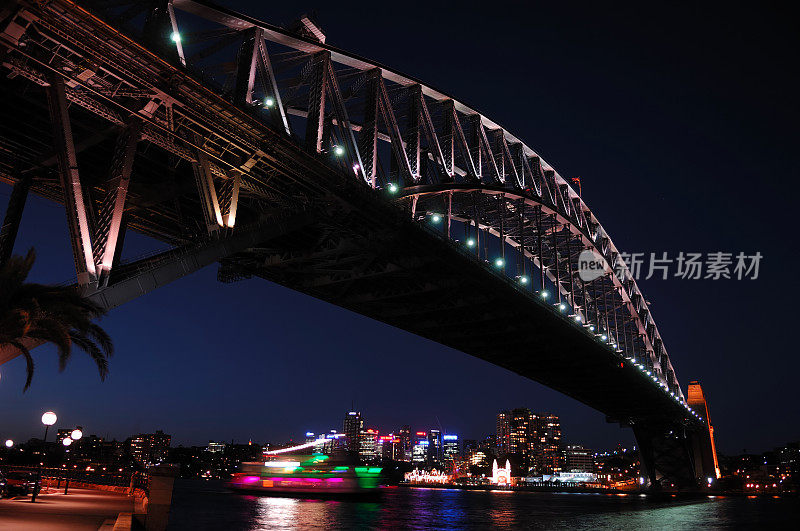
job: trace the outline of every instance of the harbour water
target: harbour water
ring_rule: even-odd
[[[627,495],[587,494],[399,488],[388,489],[381,502],[336,501],[241,495],[228,491],[222,482],[206,482],[199,480],[179,480],[175,486],[169,529],[173,531],[200,530],[319,529],[384,529],[401,528],[424,529],[551,528],[586,529],[608,528],[619,529],[669,529],[726,528],[795,529],[800,519],[800,499],[788,497],[712,497],[682,501],[655,500],[636,494]]]

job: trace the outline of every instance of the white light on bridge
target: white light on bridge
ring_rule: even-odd
[[[398,186],[394,183],[390,183],[388,187],[389,192],[392,193],[396,193],[398,190]]]
[[[470,238],[466,240],[466,243],[468,247],[474,247],[476,243],[474,239],[472,238]]]
[[[497,258],[495,261],[495,265],[498,267],[503,267],[505,264],[505,262],[503,258]]]
[[[566,305],[563,303],[559,303],[558,307],[561,312],[562,310],[562,312],[566,310]]]
[[[62,442],[63,446],[67,447],[71,445],[73,441],[72,440],[71,438],[67,437],[62,440]]]
[[[435,223],[439,223],[441,220],[441,216],[437,214],[433,214],[431,218],[432,222]]]
[[[181,35],[177,32],[173,32],[171,35],[171,40],[176,44],[181,42]]]
[[[520,275],[519,282],[522,284],[527,284],[529,279],[528,278],[527,276],[523,275],[521,277]]]
[[[541,298],[546,299],[549,297],[549,293],[545,290],[540,293]]]
[[[272,108],[275,104],[275,100],[271,97],[267,97],[264,102],[265,107],[270,108]]]
[[[340,156],[344,155],[345,151],[343,147],[338,145],[336,145],[333,147],[333,151],[336,156]]]
[[[576,322],[580,323],[581,321],[582,320],[580,315],[575,315],[574,318]]]
[[[589,331],[592,331],[592,333],[595,329],[594,325],[590,325],[589,327]]]
[[[608,336],[604,334],[602,335],[601,336],[601,340],[606,341],[608,338]]]

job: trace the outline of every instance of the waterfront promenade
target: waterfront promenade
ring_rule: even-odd
[[[30,496],[0,499],[0,528],[18,531],[52,531],[65,529],[94,531],[101,529],[111,531],[120,513],[132,513],[134,509],[134,500],[126,494],[90,489],[70,488],[68,496],[63,494],[63,489],[40,494],[35,503],[31,503]]]

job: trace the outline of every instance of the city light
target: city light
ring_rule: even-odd
[[[176,44],[181,42],[181,35],[177,32],[173,32],[171,35],[171,40]]]
[[[62,440],[62,442],[63,446],[67,447],[71,445],[73,441],[70,437],[67,437]]]
[[[55,413],[51,411],[48,411],[43,414],[41,418],[42,423],[46,426],[50,426],[56,423],[57,419],[57,417]]]
[[[71,439],[76,441],[82,438],[83,433],[81,429],[80,428],[76,428],[71,432],[70,437]]]
[[[398,191],[398,186],[394,183],[389,183],[388,188],[389,192],[394,194],[395,193]]]
[[[275,104],[275,100],[271,97],[267,97],[264,103],[265,107],[270,108],[272,108]]]
[[[343,147],[336,144],[333,148],[333,152],[336,156],[340,156],[344,155],[345,151]]]
[[[8,449],[9,448],[13,447],[14,443],[14,441],[10,439],[8,439],[5,441],[5,445]]]

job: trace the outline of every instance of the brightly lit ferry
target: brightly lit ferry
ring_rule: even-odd
[[[242,492],[283,496],[371,496],[380,494],[382,468],[371,466],[359,466],[332,462],[330,456],[319,453],[302,455],[297,452],[309,446],[302,446],[265,453],[265,461],[259,462],[242,463],[239,472],[235,474],[229,483],[231,489]]]

